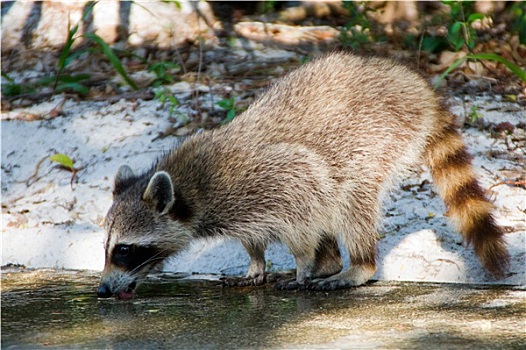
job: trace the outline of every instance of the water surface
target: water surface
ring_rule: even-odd
[[[526,310],[525,291],[519,288],[432,284],[400,283],[393,284],[375,283],[355,289],[332,292],[276,291],[271,286],[239,288],[224,288],[218,280],[197,280],[168,275],[156,276],[138,288],[137,295],[133,300],[97,299],[96,292],[99,278],[98,273],[71,271],[37,270],[4,270],[2,276],[2,348],[108,348],[112,349],[155,348],[183,349],[282,348],[428,348],[503,349],[526,347]]]

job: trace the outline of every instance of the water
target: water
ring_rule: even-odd
[[[39,270],[27,271],[6,270],[2,274],[2,348],[84,348],[131,349],[154,348],[186,349],[279,348],[339,348],[343,349],[364,348],[448,348],[499,349],[520,348],[526,346],[526,295],[523,289],[504,287],[485,288],[474,286],[404,283],[391,284],[375,283],[359,288],[328,293],[312,292],[276,291],[271,286],[239,288],[225,288],[216,280],[183,279],[167,275],[157,276],[138,288],[137,295],[133,300],[97,299],[96,293],[99,277],[96,273],[72,271]]]

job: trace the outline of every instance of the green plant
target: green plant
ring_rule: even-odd
[[[449,23],[450,19],[450,14],[437,14],[429,19],[428,21],[424,21],[423,28],[423,35],[421,35],[420,43],[418,45],[423,51],[435,53],[443,51],[449,47],[449,43],[447,37],[440,35],[435,31],[432,35],[427,31],[427,27],[433,27],[437,28]],[[414,41],[409,44],[413,45]],[[406,43],[406,47],[408,46]]]
[[[482,20],[485,16],[481,13],[476,12],[472,12],[474,1],[449,1],[443,0],[442,3],[450,7],[450,16],[453,23],[449,26],[447,38],[454,50],[459,51],[465,44],[471,52],[475,45],[476,32],[472,27],[472,23],[478,20]]]
[[[306,55],[301,55],[299,59],[300,65],[303,65],[309,62],[312,58],[310,56]]]
[[[177,9],[181,10],[182,8],[182,6],[181,1],[175,0],[164,0],[161,2],[169,4],[173,4]]]
[[[220,100],[216,102],[216,105],[227,111],[227,113],[226,117],[223,121],[222,124],[224,124],[228,123],[232,121],[236,115],[237,111],[235,107],[235,102],[234,97],[230,97],[232,98]]]
[[[75,36],[79,28],[79,23],[73,27],[68,25],[69,29],[65,44],[60,53],[56,67],[56,73],[54,76],[41,78],[33,84],[37,86],[52,86],[54,91],[60,92],[68,90],[72,90],[81,94],[85,94],[89,92],[89,88],[82,83],[91,77],[89,74],[66,75],[64,71],[71,61],[79,55],[77,54],[72,54],[71,49],[78,37]],[[14,96],[29,92],[34,92],[35,88],[30,85],[15,84],[13,80],[4,73],[1,74],[9,83],[2,87],[2,93],[7,96]],[[82,18],[84,20],[91,12],[96,2],[91,2],[84,10]]]
[[[72,27],[68,23],[68,33],[65,44],[61,51],[57,64],[57,71],[54,77],[40,79],[37,83],[39,85],[49,85],[53,82],[53,89],[60,92],[67,90],[72,90],[85,95],[90,90],[81,82],[90,78],[90,74],[82,74],[70,76],[71,75],[64,75],[64,70],[81,52],[72,55],[71,49],[74,43],[79,38],[75,36],[79,28],[79,22],[76,25]],[[82,21],[85,21],[92,11],[97,2],[97,1],[88,3],[83,12]]]
[[[53,81],[53,90],[60,92],[66,90],[71,90],[83,94],[89,93],[89,88],[83,83],[92,76],[88,74],[67,75],[63,73],[70,63],[88,50],[79,50],[72,53],[72,48],[75,41],[82,37],[91,41],[98,46],[101,51],[106,57],[113,67],[133,89],[138,89],[137,85],[130,79],[114,51],[107,45],[101,37],[93,33],[88,33],[76,37],[79,27],[79,23],[72,27],[68,25],[69,29],[65,44],[61,51],[57,64],[57,71],[55,77],[44,78],[37,82],[38,85],[49,85]],[[89,2],[84,10],[81,21],[85,21],[92,11],[97,2]]]
[[[271,13],[275,12],[276,10],[277,1],[263,1],[258,4],[258,11],[260,14]]]
[[[470,116],[471,122],[471,123],[475,123],[481,116],[479,112],[478,111],[478,106],[476,105],[472,105],[469,112],[468,113],[469,118]]]
[[[58,92],[62,92],[67,90],[71,90],[84,95],[89,92],[89,88],[82,83],[87,80],[92,76],[89,74],[76,74],[74,75],[59,75],[55,77],[45,77],[38,80],[36,84],[40,86],[48,86],[53,84],[54,91]]]
[[[474,1],[449,1],[443,0],[442,3],[450,8],[448,17],[437,16],[433,18],[431,25],[444,25],[448,28],[447,36],[436,35],[432,36],[427,35],[422,38],[421,46],[422,50],[429,52],[440,52],[448,48],[458,51],[467,46],[468,51],[472,51],[476,43],[476,32],[472,26],[473,22],[486,18],[482,13],[473,12],[473,7]]]
[[[511,25],[511,31],[518,34],[519,38],[519,42],[524,45],[526,45],[526,1],[518,1],[511,7],[511,11],[514,18]]]
[[[487,60],[499,62],[505,66],[520,79],[526,83],[526,71],[503,57],[497,54],[493,53],[480,53],[478,54],[473,54],[467,55],[456,60],[452,64],[439,78],[435,84],[435,86],[439,86],[441,81],[453,70],[468,59],[481,60]]]
[[[74,162],[70,157],[65,154],[55,154],[51,156],[50,155],[50,160],[57,163],[63,168],[67,169],[69,171],[73,171],[74,167]]]
[[[136,90],[138,89],[137,85],[130,79],[123,67],[118,57],[105,41],[99,36],[93,33],[88,33],[84,35],[84,37],[91,40],[98,45],[113,67],[123,78],[129,86]]]
[[[65,154],[62,154],[58,153],[51,156],[49,157],[50,161],[57,163],[59,168],[66,170],[71,172],[72,174],[70,182],[71,187],[76,176],[76,174],[82,169],[76,168],[74,166],[74,162],[70,157]]]
[[[452,21],[449,27],[447,39],[454,50],[458,51],[464,47],[466,47],[469,54],[454,61],[448,69],[440,76],[435,85],[439,86],[440,82],[452,71],[467,60],[486,60],[499,62],[505,66],[520,79],[526,82],[526,74],[525,70],[499,55],[495,53],[472,53],[476,43],[476,34],[472,26],[473,21],[481,20],[485,18],[484,14],[473,12],[473,1],[441,1],[450,8],[450,17]],[[423,44],[423,49],[427,48]]]
[[[14,79],[8,76],[6,73],[2,72],[1,75],[7,82],[1,84],[1,91],[3,96],[15,96],[20,95],[26,93],[31,93],[35,91],[35,90],[32,86],[24,84],[19,84],[15,83]]]
[[[152,83],[152,87],[157,87],[164,84],[169,84],[174,82],[173,76],[169,74],[169,71],[173,69],[180,69],[180,66],[178,64],[170,62],[156,62],[148,65],[148,72],[152,72],[156,75],[156,79]]]
[[[344,8],[348,11],[349,19],[340,32],[340,41],[344,47],[349,47],[353,49],[357,49],[370,42],[371,40],[371,24],[367,15],[368,12],[374,11],[372,8],[368,7],[366,1],[343,1]]]
[[[175,114],[175,110],[180,104],[180,103],[176,96],[169,90],[165,88],[160,88],[155,91],[154,98],[160,101],[163,107],[168,103],[169,109],[169,116],[171,117],[175,115],[178,121],[182,123],[188,123],[188,117],[180,113]]]
[[[424,37],[423,37],[421,46],[422,50],[433,53],[440,52],[448,48],[449,43],[447,39],[447,38],[439,36],[426,36]]]

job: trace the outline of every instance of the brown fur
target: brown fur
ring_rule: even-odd
[[[120,169],[116,179],[113,205],[108,214],[107,263],[101,284],[102,296],[134,288],[135,282],[145,276],[158,260],[182,250],[194,239],[204,237],[230,237],[240,240],[252,260],[244,284],[259,284],[265,281],[264,249],[271,241],[280,241],[287,245],[296,259],[297,279],[279,284],[282,288],[336,289],[364,284],[375,274],[377,228],[381,218],[381,201],[384,194],[407,169],[425,158],[452,218],[468,243],[472,244],[487,270],[502,277],[508,260],[501,229],[496,226],[491,213],[493,206],[485,197],[474,176],[464,144],[452,123],[452,116],[442,108],[440,99],[420,75],[389,60],[376,58],[366,59],[338,52],[308,63],[279,80],[246,111],[231,123],[216,130],[195,135],[160,159],[150,171],[136,177],[127,166]],[[341,272],[341,260],[336,241],[337,236],[350,256],[351,267]],[[138,251],[125,258],[115,253],[116,246],[128,245]],[[134,271],[112,268],[114,259]],[[147,259],[143,265],[136,267],[139,255]]]

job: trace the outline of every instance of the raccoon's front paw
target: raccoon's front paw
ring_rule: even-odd
[[[331,291],[348,288],[357,287],[357,285],[351,282],[343,280],[316,279],[310,282],[305,288],[309,290],[320,291]]]
[[[294,279],[282,279],[277,281],[274,287],[279,290],[304,290],[308,284],[306,281],[298,282],[295,277]]]
[[[266,278],[265,274],[261,274],[255,277],[228,277],[222,278],[223,284],[230,287],[238,287],[253,286],[257,286],[262,285],[266,283]]]

